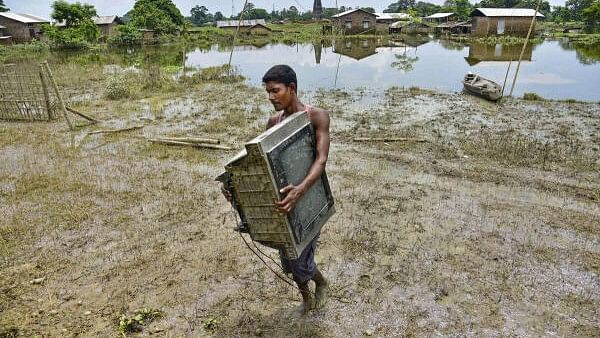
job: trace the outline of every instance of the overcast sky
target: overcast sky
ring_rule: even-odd
[[[5,5],[14,12],[27,13],[44,17],[49,18],[51,10],[50,5],[53,1],[49,0],[4,0]],[[220,11],[227,16],[231,15],[232,9],[232,0],[173,0],[184,16],[190,16],[190,9],[196,5],[205,5],[212,13]],[[82,3],[88,3],[94,5],[99,15],[123,15],[133,7],[135,0],[78,0]],[[293,5],[303,11],[312,9],[313,0],[249,0],[258,7],[272,10],[274,3],[276,9],[287,8]],[[395,2],[394,0],[337,0],[339,6],[347,6],[354,7],[359,6],[375,8],[379,12],[383,11],[389,4]],[[322,0],[323,7],[335,7],[337,1],[333,0]],[[243,5],[244,0],[233,0],[235,8],[236,14]],[[549,0],[552,5],[564,5],[564,0]],[[427,0],[425,1],[441,4],[445,0]],[[66,0],[70,3],[77,2],[76,0]]]

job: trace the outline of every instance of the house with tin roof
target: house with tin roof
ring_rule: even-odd
[[[42,36],[41,27],[42,24],[51,22],[48,20],[43,18],[28,14],[9,12],[0,12],[0,25],[4,27],[4,35],[12,36],[12,40],[19,42],[27,42],[34,39],[38,39]]]
[[[331,18],[339,28],[340,28],[346,33],[363,33],[369,31],[374,31],[376,28],[376,23],[377,15],[369,12],[362,9],[353,9],[332,16]]]
[[[526,35],[529,29],[532,20],[534,16],[538,19],[543,19],[544,15],[533,9],[517,8],[475,8],[471,14],[472,20],[471,35],[476,36],[501,35]]]
[[[109,16],[98,16],[92,17],[92,21],[97,25],[100,31],[100,36],[110,36],[114,35],[118,33],[116,29],[117,26],[123,23],[119,17],[115,15]],[[58,27],[66,27],[66,24],[63,20],[54,24]]]
[[[410,15],[405,13],[375,13],[376,17],[376,21],[377,31],[387,33],[389,30],[390,25],[396,22],[401,21],[410,21],[411,19]]]
[[[270,34],[273,30],[267,26],[265,19],[256,19],[254,20],[233,20],[217,21],[217,27],[221,29],[230,30],[236,31],[239,24],[239,31],[244,33],[251,34]]]
[[[422,18],[425,21],[440,24],[440,23],[444,23],[452,21],[457,21],[459,16],[455,13],[451,12],[445,12],[443,13],[435,13],[431,15]]]

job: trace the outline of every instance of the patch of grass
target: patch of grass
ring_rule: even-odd
[[[133,314],[129,316],[125,314],[119,316],[118,329],[122,334],[138,332],[142,331],[144,326],[152,322],[153,320],[162,316],[162,311],[155,309],[149,308],[137,309]]]
[[[523,94],[523,98],[524,100],[535,101],[544,101],[545,99],[541,96],[535,93],[531,93],[527,92]]]
[[[591,155],[586,151],[586,147],[582,142],[572,138],[564,142],[554,141],[544,141],[510,131],[497,133],[483,131],[473,135],[461,141],[463,150],[470,156],[478,156],[494,160],[507,165],[536,167],[547,169],[550,164],[563,166],[581,171],[592,171],[600,169]]]
[[[225,64],[226,65],[205,68],[190,76],[183,77],[180,79],[182,83],[187,84],[196,84],[208,82],[213,82],[230,83],[241,82],[246,79],[240,74],[238,69]]]
[[[14,44],[10,46],[0,46],[0,63],[7,62],[11,62],[26,59],[37,59],[46,56],[49,51],[49,47],[48,44],[38,41],[33,41],[33,42],[22,44]]]

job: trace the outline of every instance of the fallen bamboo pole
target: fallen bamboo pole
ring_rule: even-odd
[[[352,139],[356,142],[426,142],[428,141],[424,139],[408,138],[376,138],[364,137],[361,137]]]
[[[83,118],[91,122],[95,123],[99,123],[100,121],[89,116],[76,110],[72,108],[67,106],[66,109],[70,112],[74,114],[78,115]]]
[[[193,143],[177,141],[173,141],[161,139],[146,139],[149,141],[155,143],[159,143],[167,145],[171,145],[186,146],[192,147],[205,148],[223,150],[233,150],[233,148],[225,146],[213,144]]]
[[[99,134],[108,133],[117,133],[135,130],[143,128],[145,126],[132,126],[134,127],[129,127],[120,129],[106,130],[99,130],[88,132],[87,135]]]
[[[217,144],[220,144],[220,141],[216,139],[203,138],[191,137],[157,137],[154,139],[158,139],[168,141],[174,141],[192,143]]]
[[[47,72],[50,79],[56,95],[63,112],[64,117],[68,125],[70,130],[73,131],[74,129],[72,124],[68,117],[66,107],[62,97],[59,91],[58,86],[52,73],[48,63],[46,60],[43,64],[46,69]]]

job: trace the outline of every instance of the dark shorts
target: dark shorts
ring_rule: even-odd
[[[282,267],[284,273],[291,273],[293,276],[295,281],[302,283],[307,282],[313,278],[317,267],[314,258],[318,237],[317,235],[306,247],[302,252],[299,258],[291,260],[286,258],[283,250],[279,250]]]

